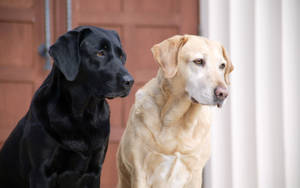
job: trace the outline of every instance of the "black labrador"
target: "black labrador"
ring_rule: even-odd
[[[22,118],[5,143],[0,153],[0,188],[99,188],[101,170],[107,149],[109,139],[110,127],[109,121],[110,115],[109,107],[106,98],[123,97],[128,95],[134,81],[132,77],[125,68],[126,55],[122,48],[118,34],[114,31],[99,28],[91,26],[81,26],[61,36],[49,50],[50,55],[54,58],[54,64],[52,70],[44,82],[34,95],[30,108],[26,115]]]

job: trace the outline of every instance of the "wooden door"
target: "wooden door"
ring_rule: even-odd
[[[2,147],[3,143],[17,123],[25,114],[29,107],[33,94],[39,87],[49,72],[49,70],[45,70],[44,67],[45,60],[38,55],[38,47],[45,42],[44,0],[0,0],[0,148]],[[51,37],[53,43],[57,37],[66,32],[66,4],[65,0],[51,0],[50,3]]]
[[[38,47],[43,41],[43,29],[44,27],[43,22],[44,18],[43,9],[44,11],[43,1],[37,0],[1,0],[0,3],[0,148],[7,137],[20,119],[25,114],[29,107],[31,100],[33,94],[38,87],[48,72],[43,69],[44,63],[43,59],[39,56],[37,51]]]
[[[116,30],[120,35],[123,45],[127,54],[127,61],[126,66],[135,79],[135,83],[133,88],[129,97],[110,101],[111,113],[111,131],[109,147],[102,172],[101,183],[101,188],[114,188],[117,182],[116,159],[116,152],[122,134],[125,127],[131,105],[134,101],[135,92],[149,80],[156,75],[158,67],[152,56],[150,49],[153,45],[173,35],[186,33],[193,34],[197,34],[198,16],[198,0],[106,0],[73,0],[73,26],[84,25],[94,25],[100,27],[112,29]]]

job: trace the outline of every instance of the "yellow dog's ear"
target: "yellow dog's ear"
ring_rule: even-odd
[[[226,51],[224,47],[222,45],[222,50],[223,56],[227,63],[226,64],[225,73],[224,75],[226,84],[229,85],[230,85],[229,75],[234,69],[234,67],[229,57],[228,56]]]
[[[151,49],[154,58],[159,64],[164,73],[165,78],[170,78],[174,77],[177,72],[178,62],[178,53],[180,49],[187,41],[187,37],[179,35],[175,35],[175,36],[165,40],[158,44],[154,45]]]

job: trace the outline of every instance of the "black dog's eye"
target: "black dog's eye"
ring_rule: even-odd
[[[223,70],[226,66],[225,63],[223,63],[218,67]]]
[[[123,57],[124,59],[124,55],[122,50],[120,49],[122,48],[116,47],[115,49],[116,53],[122,61]]]
[[[205,60],[201,58],[193,60],[194,63],[198,65],[203,66],[205,65]]]
[[[97,52],[97,56],[100,57],[106,56],[105,55],[105,54],[104,50],[101,50]]]

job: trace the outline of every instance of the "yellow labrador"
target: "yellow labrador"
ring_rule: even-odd
[[[125,188],[200,188],[202,183],[202,170],[210,155],[210,136],[211,110],[212,106],[216,105],[220,107],[228,94],[227,87],[229,84],[229,73],[234,69],[222,45],[218,43],[199,36],[187,35],[180,36],[176,35],[153,46],[152,51],[154,58],[159,64],[160,68],[156,77],[151,80],[143,87],[137,91],[135,98],[135,104],[132,106],[126,130],[121,140],[118,152],[118,169],[119,177],[118,188]]]

